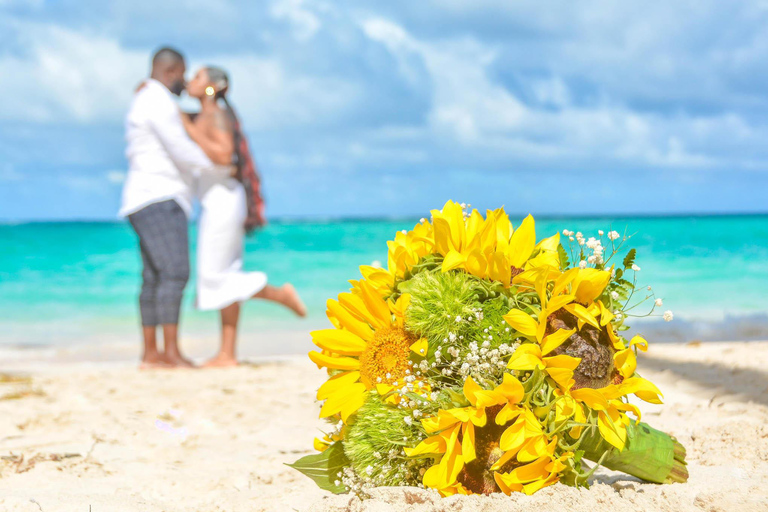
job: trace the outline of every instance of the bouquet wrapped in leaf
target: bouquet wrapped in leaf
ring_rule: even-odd
[[[647,349],[647,341],[638,335],[628,340],[620,335],[636,287],[634,249],[618,264],[610,264],[627,238],[613,231],[587,240],[579,233],[563,231],[565,246],[559,233],[537,242],[533,218],[528,216],[515,230],[503,208],[482,214],[450,201],[439,211],[389,242],[387,268],[361,266],[362,279],[351,281],[352,289],[327,302],[327,315],[334,327],[311,333],[318,350],[309,353],[311,360],[329,376],[316,395],[323,404],[319,415],[330,422],[329,431],[314,443],[319,453],[304,457],[292,465],[329,491],[362,493],[375,486],[415,486],[436,489],[441,495],[533,492],[557,482],[573,486],[584,485],[598,464],[656,483],[686,482],[685,449],[672,437],[640,422],[640,409],[627,398],[632,395],[649,403],[662,403],[659,389],[636,372],[636,353]]]

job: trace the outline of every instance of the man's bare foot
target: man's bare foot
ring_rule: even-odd
[[[164,354],[155,353],[153,354],[146,354],[143,356],[139,366],[140,371],[141,370],[160,369],[164,368],[168,368],[171,366],[169,362],[166,358]]]
[[[305,306],[294,287],[290,284],[286,283],[281,288],[285,295],[284,304],[293,311],[300,317],[306,317],[307,311]]]
[[[196,368],[196,365],[189,360],[185,358],[179,354],[171,354],[165,353],[164,357],[168,362],[169,367],[176,368]]]
[[[220,353],[202,365],[206,368],[215,368],[234,367],[239,365],[238,361],[233,357]]]

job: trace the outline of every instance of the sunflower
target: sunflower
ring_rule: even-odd
[[[321,418],[340,414],[342,421],[347,422],[349,417],[362,406],[369,391],[376,388],[379,393],[387,393],[399,386],[406,385],[405,378],[410,372],[409,359],[412,354],[423,357],[426,353],[426,344],[404,328],[404,312],[411,296],[404,294],[395,302],[385,301],[371,284],[364,280],[354,282],[353,292],[340,294],[337,300],[327,301],[328,317],[337,328],[319,330],[311,333],[313,341],[322,351],[311,351],[308,357],[320,367],[326,367],[331,377],[318,389],[317,398],[325,401],[320,413]],[[418,391],[419,382],[414,384]]]
[[[511,494],[511,492],[523,492],[528,495],[532,494],[540,489],[553,484],[559,480],[559,473],[566,468],[565,461],[573,455],[569,453],[556,458],[551,454],[543,456],[528,464],[520,466],[507,473],[495,473],[495,480],[500,489],[506,494]],[[550,444],[553,450],[554,442]]]
[[[462,269],[479,278],[499,281],[509,288],[514,273],[523,272],[524,266],[536,248],[534,219],[530,215],[524,219],[518,229],[514,230],[503,208],[487,212],[485,220],[476,209],[465,219],[463,209],[456,203],[448,201],[442,210],[432,210],[435,252],[443,256],[442,268],[444,272],[456,269]]]
[[[604,439],[621,450],[626,442],[626,430],[629,420],[625,413],[630,411],[638,415],[638,409],[620,399],[631,393],[646,401],[660,403],[658,390],[651,382],[635,376],[636,360],[634,347],[645,350],[648,342],[636,335],[627,347],[609,324],[614,316],[598,298],[602,294],[610,279],[610,272],[593,269],[574,268],[559,274],[553,281],[548,270],[539,269],[532,275],[536,278],[532,284],[538,295],[541,309],[536,318],[521,309],[513,309],[504,317],[508,324],[532,342],[519,346],[508,362],[508,368],[519,371],[531,371],[538,368],[548,374],[557,385],[559,393],[565,397],[556,413],[562,419],[572,414],[579,423],[584,414],[570,400],[585,404],[597,413],[597,421],[600,432]],[[583,356],[577,357],[570,356],[567,351]]]
[[[556,437],[551,442],[547,437],[539,421],[530,409],[518,405],[524,397],[524,389],[520,382],[510,374],[505,374],[502,383],[490,390],[484,390],[471,377],[467,378],[463,387],[463,393],[469,406],[438,411],[438,415],[421,420],[426,432],[433,434],[414,448],[406,448],[406,454],[410,457],[429,455],[440,459],[424,473],[423,482],[425,486],[436,489],[443,495],[478,493],[488,494],[500,490],[509,493],[516,485],[506,483],[518,469],[526,468],[543,457],[552,457],[557,443]],[[543,468],[535,477],[526,480],[526,484],[552,479],[552,472],[546,473]],[[499,483],[500,474],[506,479]]]

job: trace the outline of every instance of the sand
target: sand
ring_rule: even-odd
[[[140,372],[130,362],[36,362],[34,357],[1,367],[7,377],[0,387],[0,511],[26,512],[177,511],[432,511],[623,511],[648,510],[673,511],[768,511],[768,341],[675,345],[655,344],[640,362],[640,370],[666,393],[664,406],[644,405],[645,421],[676,436],[688,449],[690,480],[687,484],[663,485],[647,484],[618,473],[599,471],[590,489],[573,489],[559,484],[532,495],[439,498],[431,492],[405,488],[380,489],[365,502],[346,495],[334,496],[315,487],[313,482],[283,464],[311,452],[312,440],[321,424],[313,394],[324,377],[304,356],[252,363],[230,370],[187,370]]]

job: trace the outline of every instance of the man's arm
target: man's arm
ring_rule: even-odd
[[[193,142],[184,129],[181,118],[181,114],[172,101],[159,107],[150,118],[150,124],[162,144],[180,171],[189,173],[196,176],[207,169],[211,169],[215,166],[198,145]]]

